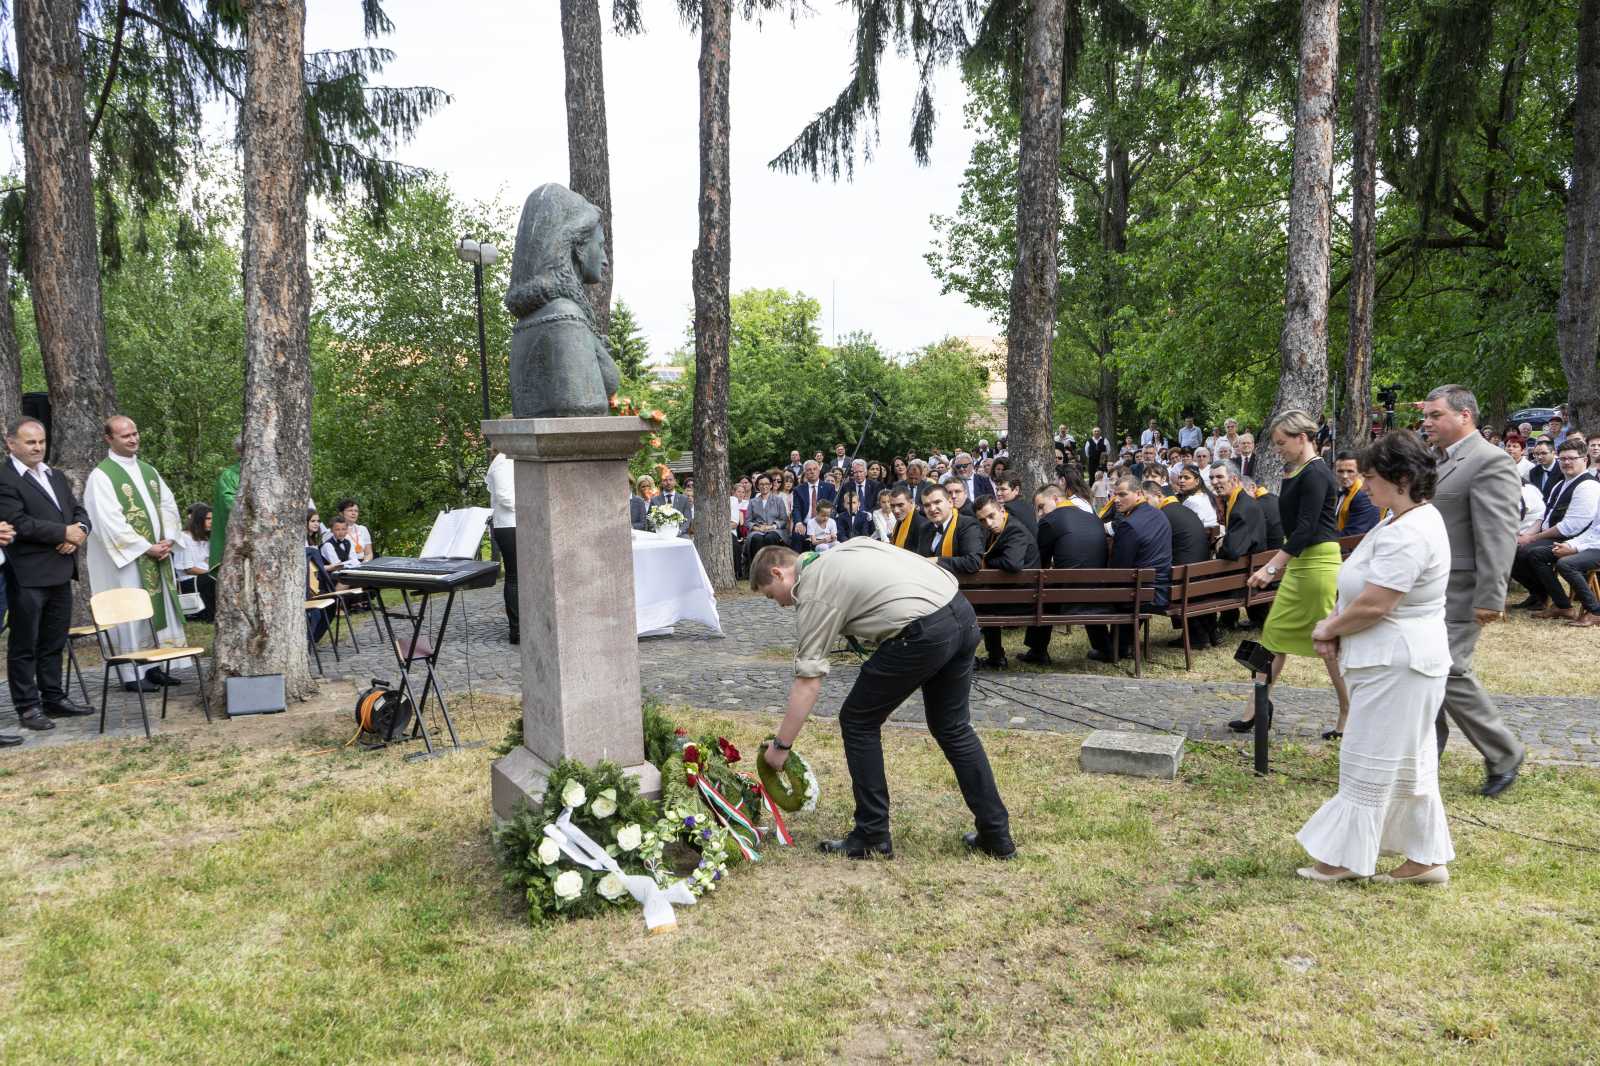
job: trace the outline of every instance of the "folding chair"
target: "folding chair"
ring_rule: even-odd
[[[205,649],[193,647],[139,649],[116,653],[110,644],[109,633],[105,633],[102,645],[105,661],[102,685],[100,732],[104,734],[111,669],[122,665],[147,666],[187,659],[193,661],[206,720],[210,723],[209,706],[200,659]],[[141,588],[118,588],[95,594],[89,602],[94,624],[104,632],[118,625],[145,622],[149,628],[152,643],[156,643],[156,632],[152,621],[153,609],[150,595]],[[151,736],[146,703],[142,685],[135,685],[147,739]],[[161,718],[165,717],[168,700],[168,686],[162,686]]]
[[[305,609],[308,613],[307,622],[307,637],[308,649],[312,654],[317,667],[319,676],[325,676],[323,669],[318,646],[320,639],[320,634],[314,634],[313,622],[309,612],[325,610],[335,605],[338,601],[330,597],[320,597],[306,600],[304,604]],[[337,663],[339,660],[337,641],[334,639],[333,647]]]

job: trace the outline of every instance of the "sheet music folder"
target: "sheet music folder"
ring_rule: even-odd
[[[492,514],[491,508],[465,507],[439,513],[418,558],[452,558],[477,559],[485,527]]]

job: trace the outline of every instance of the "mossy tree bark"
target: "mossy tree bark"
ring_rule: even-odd
[[[602,60],[602,25],[598,0],[560,0],[560,16],[565,67],[565,91],[569,161],[569,187],[600,209],[609,261],[600,282],[586,287],[602,335],[608,334],[615,249],[613,238],[609,169],[609,156]]]

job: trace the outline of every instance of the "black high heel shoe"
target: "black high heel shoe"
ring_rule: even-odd
[[[1256,723],[1253,718],[1248,720],[1242,719],[1229,721],[1227,725],[1228,729],[1237,733],[1253,732]],[[1266,721],[1268,730],[1272,729],[1274,704],[1269,700],[1267,704]]]

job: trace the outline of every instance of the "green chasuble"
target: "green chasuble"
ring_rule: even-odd
[[[221,562],[226,540],[227,523],[236,498],[241,476],[241,462],[236,462],[220,472],[216,482],[212,507],[212,530],[209,543],[210,566],[214,568]]]
[[[135,533],[153,544],[176,536],[177,530],[164,530],[159,509],[161,497],[161,478],[149,464],[138,461],[139,476],[156,509],[156,514],[148,513],[141,504],[141,497],[125,467],[108,457],[96,468],[107,476],[117,499],[121,502],[124,516]],[[142,554],[136,562],[142,587],[151,597],[153,612],[152,622],[157,633],[167,627],[167,597],[162,594],[163,585],[175,605],[178,597],[173,566],[170,559],[158,561]]]

